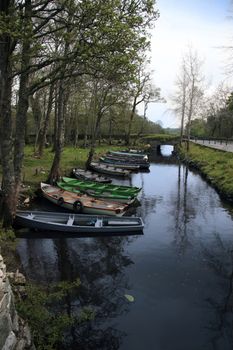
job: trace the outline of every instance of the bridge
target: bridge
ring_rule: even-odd
[[[157,150],[159,150],[161,145],[169,145],[174,146],[180,143],[180,139],[181,138],[175,135],[154,135],[156,136],[151,135],[153,136],[148,136],[143,138],[143,141],[146,143],[150,144],[152,149]]]

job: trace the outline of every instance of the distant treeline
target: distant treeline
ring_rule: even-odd
[[[67,113],[64,134],[64,145],[72,145],[76,146],[80,144],[85,145],[85,142],[88,146],[88,140],[92,139],[92,129],[93,127],[91,115],[86,114],[84,110],[82,112],[76,113],[73,109],[77,110],[75,106],[71,106],[67,109],[71,112]],[[129,106],[125,106],[125,110],[123,114],[121,109],[115,108],[106,114],[101,121],[97,138],[100,141],[106,139],[106,141],[110,143],[114,140],[120,140],[124,142],[127,135],[127,128],[131,111]],[[154,134],[160,134],[164,133],[164,130],[160,124],[151,121],[136,114],[133,121],[131,135],[132,139],[139,139],[141,136],[153,133]],[[34,144],[38,142],[40,138],[40,132],[41,128],[37,113],[38,109],[31,109],[28,114],[28,123],[26,133],[26,143],[30,144]],[[46,137],[47,144],[53,143],[55,135],[54,134],[54,127],[55,119],[54,112],[52,112]],[[41,116],[45,113],[43,109],[42,99],[37,101]]]

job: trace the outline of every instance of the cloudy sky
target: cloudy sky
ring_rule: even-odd
[[[175,127],[179,126],[179,121],[170,110],[171,106],[169,99],[174,89],[174,82],[179,71],[182,56],[190,45],[197,50],[199,57],[204,59],[203,73],[212,90],[221,81],[226,80],[226,75],[224,72],[227,60],[227,53],[221,48],[225,45],[229,44],[231,38],[233,38],[233,19],[229,21],[230,11],[230,0],[157,0],[158,8],[160,12],[160,17],[156,22],[152,35],[151,69],[153,70],[153,83],[161,88],[162,96],[166,98],[167,104],[150,104],[147,113],[147,117],[154,121],[161,120],[164,127]],[[138,110],[142,113],[143,108],[142,104]]]

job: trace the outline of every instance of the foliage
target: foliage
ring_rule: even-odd
[[[25,294],[24,298],[18,297],[16,305],[20,316],[29,323],[35,345],[38,350],[52,350],[57,349],[57,347],[62,341],[64,333],[71,325],[89,321],[94,318],[94,312],[89,308],[85,308],[80,311],[78,315],[71,315],[63,306],[65,302],[65,298],[73,293],[76,294],[80,284],[80,280],[78,279],[71,283],[64,281],[55,285],[51,285],[46,288],[34,284],[30,284],[26,286]]]
[[[64,143],[64,125],[71,126],[66,131],[65,138],[69,139],[70,134],[74,139],[73,145],[77,145],[80,122],[81,118],[85,127],[85,133],[89,131],[93,139],[98,135],[101,118],[107,114],[106,107],[113,106],[116,97],[127,95],[128,88],[136,81],[135,75],[145,57],[145,53],[150,47],[150,30],[159,16],[155,0],[111,0],[101,1],[85,0],[49,1],[39,0],[35,2],[31,1],[20,0],[0,2],[0,38],[3,46],[0,55],[0,71],[1,75],[0,90],[5,93],[0,100],[0,114],[1,148],[3,184],[3,194],[2,198],[4,226],[11,225],[16,208],[22,178],[25,174],[25,168],[22,172],[24,154],[25,136],[27,129],[27,113],[30,101],[34,116],[36,128],[36,143],[40,143],[38,149],[40,155],[42,155],[48,129],[48,124],[52,122],[54,150],[54,156],[49,177],[51,181],[60,177],[60,161]],[[70,118],[71,105],[70,101],[77,92],[82,95],[77,97],[78,102],[74,105],[72,118]],[[101,90],[98,86],[97,94],[92,94],[92,86],[101,82]],[[100,95],[101,100],[98,104],[100,108],[95,108],[97,99]],[[16,111],[15,120],[12,116],[13,106]],[[96,144],[92,142],[92,155]],[[112,121],[112,116],[109,111],[108,119]],[[79,85],[83,78],[83,90]],[[84,104],[80,105],[84,94]],[[15,90],[12,95],[13,85]],[[39,110],[42,105],[44,110]],[[42,97],[41,101],[35,101]],[[52,114],[54,118],[49,120]]]
[[[197,137],[204,137],[206,134],[206,124],[204,120],[202,119],[197,119],[197,118],[191,121],[191,135]]]
[[[147,135],[143,137],[143,139],[145,142],[149,142],[151,140],[156,140],[164,142],[171,140],[175,140],[177,139],[178,141],[179,137],[180,136],[168,134],[149,134],[151,135]]]
[[[211,96],[206,97],[200,112],[201,118],[196,119],[192,121],[191,126],[191,136],[204,136],[212,138],[231,138],[233,135],[233,124],[232,99],[231,88],[224,83],[220,83],[219,85],[211,95]]]
[[[9,270],[15,270],[17,266],[16,245],[16,240],[14,231],[10,229],[1,229],[0,227],[0,254],[2,254],[4,258],[5,263],[6,263]]]

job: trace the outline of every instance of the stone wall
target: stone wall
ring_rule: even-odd
[[[26,323],[19,317],[15,308],[14,297],[10,283],[9,278],[16,281],[18,284],[22,283],[24,279],[23,275],[18,273],[19,272],[7,274],[6,270],[6,266],[1,255],[0,256],[0,349],[5,350],[36,350],[32,342],[31,337],[30,331]]]

